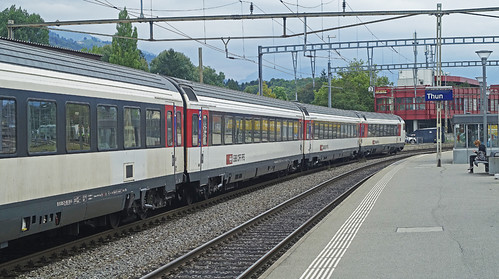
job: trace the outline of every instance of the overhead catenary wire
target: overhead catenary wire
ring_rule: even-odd
[[[171,29],[156,23],[154,25],[159,28],[161,28],[174,33],[178,35],[183,36],[191,40],[193,40],[217,52],[226,53],[224,49],[214,46],[204,42],[200,39],[191,38],[189,35],[175,27],[169,23],[165,24],[169,26],[173,29]],[[272,61],[265,60],[268,64],[273,64],[273,67],[267,65],[263,65],[264,67],[278,71],[291,76],[292,75],[291,70],[271,62]],[[226,52],[234,58],[252,63],[257,65],[257,62],[244,56],[229,52]],[[116,8],[113,4],[104,5],[111,8]],[[126,38],[128,37],[112,35],[112,37],[122,38]],[[137,16],[138,13],[130,12],[131,15]],[[134,38],[128,38],[129,39],[136,39]],[[80,33],[86,33],[85,31]],[[94,35],[99,35],[98,33]],[[99,0],[94,0],[97,1]],[[69,31],[71,30],[66,30]]]

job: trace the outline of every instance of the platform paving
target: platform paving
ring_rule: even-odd
[[[442,156],[442,165],[439,169],[436,163],[436,155],[422,155],[410,158],[387,167],[369,180],[309,232],[264,274],[260,278],[270,279],[281,278],[387,278],[499,278],[499,180],[485,173],[483,165],[476,168],[473,174],[466,173],[467,165],[459,164],[452,164],[452,152],[444,152]]]

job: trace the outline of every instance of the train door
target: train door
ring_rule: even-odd
[[[184,153],[183,144],[184,146],[183,140],[184,136],[183,121],[183,108],[174,105],[173,108],[172,123],[173,131],[172,136],[173,134],[173,152],[172,156],[173,160],[172,164],[174,169],[176,183],[180,183],[183,182],[184,164]]]
[[[167,159],[166,170],[168,175],[171,175],[172,181],[167,184],[176,184],[175,178],[175,174],[177,171],[177,166],[176,168],[177,163],[176,144],[176,118],[175,116],[176,112],[175,106],[173,104],[165,106],[165,111],[166,141],[167,153],[166,155]]]
[[[208,144],[208,125],[209,117],[208,110],[206,109],[201,108],[198,113],[199,117],[198,118],[198,128],[199,134],[198,138],[199,154],[199,171],[203,171],[205,163],[205,158],[207,158]]]

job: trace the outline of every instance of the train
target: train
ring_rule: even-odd
[[[149,212],[179,203],[188,204],[237,187],[244,182],[267,175],[288,173],[339,159],[383,153],[394,153],[404,149],[405,123],[399,116],[337,109],[275,99],[146,72],[19,42],[0,39],[0,198],[0,248],[8,247],[10,242],[35,234],[55,231],[76,236],[83,224],[116,227],[126,218],[145,218]]]

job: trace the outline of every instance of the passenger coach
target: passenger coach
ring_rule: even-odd
[[[178,79],[172,79],[178,84],[185,100],[186,106],[186,129],[188,134],[186,143],[187,169],[190,185],[185,189],[192,194],[197,188],[200,195],[206,197],[216,192],[230,187],[237,186],[238,182],[275,172],[290,170],[295,170],[300,164],[303,156],[302,127],[303,114],[301,110],[293,103],[232,90]]]
[[[177,184],[183,182],[184,171],[182,136],[183,102],[181,96],[173,84],[163,77],[110,64],[81,58],[8,41],[0,40],[0,177],[2,181],[0,185],[0,246],[7,246],[7,241],[51,229],[63,227],[71,233],[78,233],[78,222],[91,219],[95,222],[117,224],[123,213],[143,216],[148,209],[164,206],[169,199],[174,197]]]

